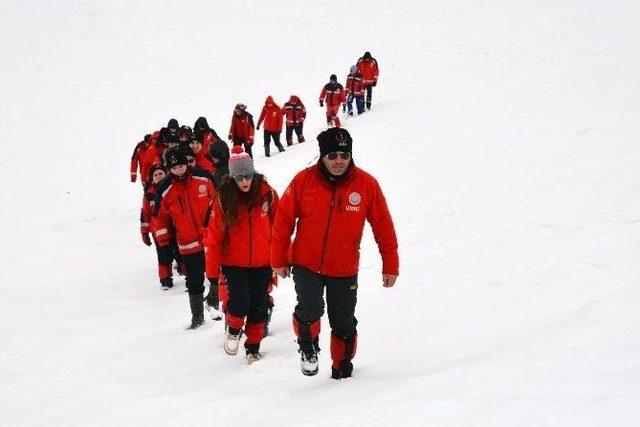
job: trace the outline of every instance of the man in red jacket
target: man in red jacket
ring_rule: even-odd
[[[147,134],[142,141],[138,143],[134,149],[131,160],[130,171],[131,182],[133,183],[136,182],[138,170],[142,173],[143,165],[143,159],[147,150],[151,147],[151,134]],[[144,189],[146,181],[146,175],[141,175],[141,182]]]
[[[276,104],[271,96],[268,96],[258,121],[256,129],[260,130],[260,126],[264,120],[264,142],[265,156],[270,158],[270,141],[272,137],[274,142],[280,153],[281,152],[285,151],[280,142],[280,135],[282,130],[283,114],[281,107]]]
[[[246,111],[246,105],[242,104],[237,104],[234,109],[234,112],[228,137],[233,143],[233,145],[243,145],[246,152],[253,158],[251,148],[254,141],[254,124],[252,115]]]
[[[355,312],[360,243],[365,220],[369,222],[383,259],[382,282],[384,287],[393,287],[399,273],[398,246],[393,224],[386,202],[379,184],[371,175],[355,166],[351,158],[352,141],[348,132],[340,128],[331,128],[318,135],[321,159],[317,164],[298,173],[281,198],[274,223],[271,262],[274,272],[284,279],[292,272],[298,301],[293,317],[293,324],[301,354],[301,369],[304,375],[315,375],[318,371],[318,338],[320,330],[320,320],[324,312],[323,292],[326,286],[328,314],[331,332],[332,377],[337,379],[351,376],[353,366],[351,362],[356,352],[357,337]],[[296,236],[292,245],[290,240],[295,226]]]
[[[299,143],[303,143],[305,140],[303,134],[303,124],[306,117],[306,108],[297,95],[291,95],[289,101],[284,104],[283,111],[286,117],[286,137],[287,145],[289,146],[293,145],[293,132],[295,131]]]
[[[324,86],[319,97],[319,104],[321,108],[326,102],[326,111],[327,125],[330,126],[333,124],[337,127],[341,126],[338,116],[340,105],[345,109],[345,103],[346,99],[344,87],[339,83],[337,81],[337,76],[333,73],[330,77],[330,82]]]
[[[185,154],[179,149],[172,149],[167,156],[167,165],[171,174],[161,185],[158,189],[162,194],[156,196],[156,203],[154,211],[153,225],[158,246],[165,247],[170,244],[172,226],[175,231],[179,250],[186,273],[186,285],[188,290],[192,319],[189,329],[195,329],[204,323],[203,302],[205,265],[204,248],[203,243],[205,218],[208,214],[215,191],[209,178],[197,175],[187,166],[188,160]]]
[[[366,109],[371,110],[372,87],[376,87],[379,73],[377,60],[371,56],[370,52],[365,52],[363,57],[359,58],[357,64],[358,71],[362,76],[363,83],[366,91]]]

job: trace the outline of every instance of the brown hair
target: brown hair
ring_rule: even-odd
[[[224,217],[223,223],[226,234],[238,217],[238,208],[239,204],[245,201],[247,210],[253,209],[257,204],[261,203],[260,197],[262,182],[265,182],[263,174],[255,173],[248,193],[244,194],[238,187],[234,179],[226,175],[219,190],[219,198]]]

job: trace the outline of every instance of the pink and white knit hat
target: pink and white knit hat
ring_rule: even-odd
[[[245,152],[241,146],[234,146],[231,151],[229,162],[229,174],[231,178],[235,178],[241,175],[251,175],[255,173],[253,161],[249,154]]]

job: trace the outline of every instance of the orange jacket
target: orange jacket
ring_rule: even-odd
[[[224,215],[219,197],[214,201],[209,222],[206,229],[205,250],[207,277],[218,277],[220,265],[256,268],[270,266],[270,257],[272,234],[272,225],[278,203],[277,193],[264,180],[261,184],[259,202],[249,212],[242,202],[238,208],[238,217],[225,234],[224,227]]]
[[[382,273],[397,275],[399,270],[398,247],[394,226],[382,191],[378,183],[371,175],[352,164],[343,179],[333,186],[323,175],[320,162],[315,165],[302,171],[295,176],[280,200],[274,224],[271,260],[272,267],[284,267],[290,264],[301,266],[317,273],[333,277],[350,277],[358,273],[360,243],[362,236],[365,220],[369,221],[382,258],[383,264]],[[292,245],[291,236],[296,226],[296,236]],[[291,246],[291,257],[287,257]]]
[[[143,197],[141,210],[140,223],[140,229],[141,233],[145,234],[151,232],[152,234],[154,230],[152,224],[152,212],[155,201],[156,185],[152,183],[146,187],[145,195],[144,193]]]
[[[152,222],[156,239],[159,246],[165,246],[169,245],[171,223],[177,238],[179,252],[184,255],[203,251],[204,247],[202,242],[204,233],[203,225],[210,208],[215,192],[213,185],[208,178],[194,175],[188,170],[182,178],[171,176],[163,188],[163,193],[155,198],[159,205],[154,207],[157,213]]]
[[[325,85],[322,90],[319,99],[320,101],[324,101],[327,107],[334,107],[339,106],[346,101],[346,97],[344,87],[339,83],[334,83],[330,82]]]
[[[362,76],[363,82],[365,86],[367,86],[377,82],[379,74],[379,71],[377,61],[375,58],[368,59],[360,58],[357,63],[358,71]]]
[[[260,126],[264,120],[264,130],[269,132],[278,133],[282,132],[283,113],[282,109],[274,102],[272,97],[268,96],[262,109],[262,111],[257,124],[257,127],[261,127]]]

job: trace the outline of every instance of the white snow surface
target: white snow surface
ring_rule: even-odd
[[[0,9],[1,206],[0,417],[1,426],[284,426],[640,426],[640,102],[640,5],[634,0],[484,1],[475,2],[395,1],[304,2],[300,1],[28,1],[4,0]],[[190,316],[182,278],[171,292],[161,292],[157,283],[155,251],[143,245],[139,236],[140,185],[129,183],[129,159],[135,143],[173,117],[190,126],[202,114],[221,136],[226,136],[234,103],[245,102],[256,118],[268,94],[282,104],[294,92],[308,107],[307,142],[266,160],[257,131],[256,166],[281,194],[294,174],[315,159],[315,135],[324,128],[324,114],[316,99],[331,72],[344,81],[350,65],[367,49],[378,59],[381,71],[372,111],[344,123],[354,137],[354,161],[379,179],[390,206],[400,243],[401,275],[394,289],[381,287],[381,261],[369,228],[363,240],[358,307],[359,342],[353,379],[331,380],[327,320],[323,322],[319,375],[302,377],[291,325],[295,296],[291,279],[282,281],[274,294],[276,302],[271,335],[263,341],[264,358],[248,367],[243,356],[229,357],[222,350],[223,324],[209,320],[199,331],[184,331]]]

